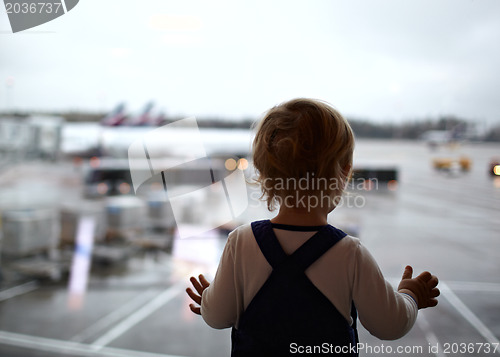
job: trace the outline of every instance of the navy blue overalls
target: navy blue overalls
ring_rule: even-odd
[[[232,328],[232,357],[253,356],[293,356],[300,355],[301,348],[305,355],[330,355],[357,356],[353,349],[358,340],[356,326],[357,313],[353,303],[351,313],[354,323],[352,328],[335,307],[307,277],[304,272],[308,267],[347,234],[329,225],[314,227],[286,226],[272,223],[268,220],[253,222],[251,226],[257,242],[263,254],[273,269],[271,274],[245,310],[240,319],[238,329]],[[292,254],[287,256],[281,247],[273,231],[273,227],[304,231],[318,231]],[[307,346],[317,346],[314,354],[305,353]],[[344,353],[332,353],[341,351],[342,345]]]

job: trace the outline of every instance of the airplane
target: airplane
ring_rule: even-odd
[[[146,103],[142,110],[140,111],[138,115],[134,116],[130,116],[128,120],[124,123],[124,125],[135,126],[141,126],[152,125],[154,120],[153,109],[155,105],[154,102],[151,101]]]
[[[216,157],[248,157],[251,152],[251,144],[253,137],[253,133],[250,129],[212,128],[198,128],[200,133],[207,156]],[[156,128],[145,126],[121,126],[119,127],[104,127],[100,129],[99,144],[102,155],[118,158],[126,158],[128,154],[128,150],[131,144],[136,140],[146,135]],[[178,134],[174,137],[169,137],[168,142],[164,142],[161,136],[159,136],[149,139],[157,141],[153,145],[168,147],[170,151],[166,154],[173,156],[189,155],[189,152],[179,152],[178,148],[186,148],[185,143],[189,141],[193,132],[192,128],[181,128],[176,129]]]
[[[103,118],[102,119],[100,123],[103,126],[118,126],[122,125],[127,121],[126,106],[124,102],[121,102],[108,114]]]
[[[89,158],[95,156],[103,156],[119,158],[126,158],[129,146],[136,140],[154,130],[166,122],[164,114],[160,112],[158,116],[152,116],[154,120],[146,124],[128,125],[124,124],[106,125],[99,123],[65,123],[62,132],[61,150],[63,155],[70,157]],[[244,157],[249,156],[253,133],[248,129],[199,128],[205,149],[208,156],[226,157]],[[192,130],[188,128],[178,128],[178,136],[169,138],[169,143],[165,143],[169,148],[184,147],[183,143],[189,140]],[[161,144],[161,137],[154,138]],[[180,155],[177,151],[174,155]]]

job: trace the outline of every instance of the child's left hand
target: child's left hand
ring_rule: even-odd
[[[190,298],[200,306],[195,306],[195,304],[190,304],[189,306],[192,312],[196,314],[201,315],[201,307],[200,309],[201,301],[201,297],[204,290],[209,287],[210,284],[201,273],[199,276],[199,282],[195,277],[191,277],[190,280],[194,288],[195,288],[199,295],[193,292],[192,288],[187,288],[186,291]]]

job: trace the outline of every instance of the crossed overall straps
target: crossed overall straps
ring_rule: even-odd
[[[272,266],[273,270],[279,268],[282,263],[289,259],[293,260],[297,267],[304,271],[328,250],[347,235],[345,233],[329,225],[320,226],[318,231],[293,253],[289,256],[284,252],[273,230],[273,224],[268,220],[252,222],[252,229],[256,240],[263,254],[270,265]],[[304,231],[309,231],[312,229],[308,228]]]
[[[308,278],[305,274],[305,270],[347,234],[329,225],[318,227],[318,231],[291,255],[286,255],[275,236],[272,223],[268,220],[252,222],[252,229],[256,240],[264,256],[273,269],[268,279],[247,307],[240,319],[238,329],[233,329],[232,335],[233,341],[232,356],[241,356],[262,355],[271,351],[274,356],[289,356],[291,344],[327,343],[334,345],[346,345],[357,343],[356,330],[352,328],[334,306]],[[351,316],[356,319],[354,307]]]

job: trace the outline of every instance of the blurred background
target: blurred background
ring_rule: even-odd
[[[482,356],[500,353],[500,102],[498,97],[500,52],[500,3],[494,0],[402,1],[247,1],[85,0],[56,20],[13,34],[5,6],[0,13],[0,355],[6,356],[230,356],[230,331],[214,331],[190,311],[184,291],[192,274],[203,273],[212,279],[229,231],[242,224],[274,216],[259,199],[251,157],[252,127],[267,109],[293,97],[311,97],[328,101],[347,117],[357,137],[354,177],[341,205],[329,216],[330,223],[357,237],[372,251],[386,277],[396,285],[405,265],[412,264],[416,272],[429,269],[441,279],[442,296],[436,309],[421,312],[414,330],[400,341],[378,341],[360,326],[361,341],[373,347],[407,348],[398,354],[437,356],[452,355]],[[391,351],[374,349],[362,355],[391,355]],[[130,156],[131,145],[140,149]],[[155,169],[159,159],[163,169]]]

